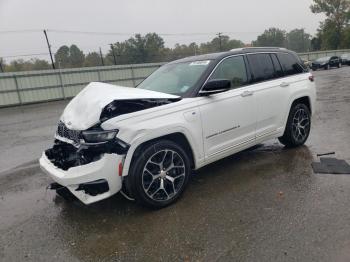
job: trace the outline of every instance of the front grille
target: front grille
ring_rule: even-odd
[[[58,124],[57,132],[56,132],[58,136],[71,140],[75,143],[78,144],[81,138],[81,131],[71,130],[67,128],[65,124],[61,121]]]

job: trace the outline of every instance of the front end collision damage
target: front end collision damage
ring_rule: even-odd
[[[122,164],[130,146],[116,137],[114,139],[100,143],[86,143],[82,137],[82,131],[72,131],[65,127],[62,133],[62,122],[57,129],[55,141],[53,147],[44,151],[40,161],[40,165],[43,171],[53,178],[55,183],[51,184],[49,188],[54,189],[58,192],[62,192],[62,188],[68,189],[71,193],[85,204],[89,204],[109,197],[121,190],[122,186],[122,178],[119,173],[118,166]]]
[[[175,96],[163,94],[158,97],[152,98],[148,92],[146,98],[136,98],[126,99],[126,93],[123,100],[104,100],[102,107],[101,99],[98,106],[95,107],[94,120],[83,112],[79,118],[77,113],[82,110],[76,100],[81,100],[80,96],[87,99],[86,95],[91,93],[91,83],[87,88],[82,91],[83,95],[80,94],[69,103],[62,116],[58,126],[53,147],[44,151],[40,160],[40,165],[43,171],[53,178],[55,182],[49,188],[55,189],[57,192],[63,188],[68,190],[81,201],[86,204],[90,204],[109,197],[122,189],[122,175],[120,170],[123,164],[130,145],[121,140],[116,136],[113,140],[96,143],[91,143],[85,140],[82,132],[91,131],[99,131],[103,132],[108,131],[101,128],[101,124],[108,120],[119,116],[168,104],[181,100],[181,98]],[[110,93],[111,85],[99,83],[92,83],[93,85],[100,84]],[[88,127],[85,129],[77,129],[77,127]],[[100,111],[97,119],[96,111]],[[72,111],[67,110],[69,107]]]

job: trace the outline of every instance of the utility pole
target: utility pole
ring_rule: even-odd
[[[222,51],[222,39],[221,41],[222,34],[220,31],[217,35],[219,39],[219,50]]]
[[[99,47],[100,56],[102,65],[102,66],[106,65],[104,63],[103,55],[101,49],[101,47]]]
[[[115,65],[117,65],[116,61],[116,57],[115,53],[114,46],[113,44],[110,44],[112,51],[114,62]]]
[[[51,47],[48,39],[46,30],[43,30],[45,36],[49,51],[52,65],[52,68],[55,69],[55,65],[53,59],[51,49]]]

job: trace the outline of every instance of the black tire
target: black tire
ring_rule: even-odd
[[[161,140],[148,144],[140,149],[141,153],[136,157],[132,161],[130,170],[125,182],[128,191],[136,201],[138,203],[148,207],[157,209],[165,207],[177,201],[183,192],[188,182],[191,171],[190,161],[189,157],[183,148],[177,144],[169,140]],[[171,165],[170,161],[166,163],[168,157],[172,157],[171,160],[175,167],[167,170]],[[162,162],[158,161],[163,158]],[[173,181],[169,181],[170,177]],[[158,176],[158,178],[153,179]]]
[[[303,145],[306,141],[309,135],[311,126],[311,116],[309,108],[305,104],[299,103],[297,104],[293,104],[289,114],[287,122],[283,136],[278,138],[281,143],[287,147],[295,147]],[[300,114],[302,114],[302,118],[305,120],[301,120]]]

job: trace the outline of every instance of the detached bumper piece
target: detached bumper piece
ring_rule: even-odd
[[[57,184],[51,184],[51,189],[59,190],[59,186],[65,187],[76,197],[85,204],[90,204],[112,196],[120,190],[122,186],[122,178],[118,173],[118,165],[124,161],[124,157],[128,148],[124,148],[119,145],[118,141],[112,141],[103,145],[81,146],[77,148],[67,143],[56,140],[53,148],[46,150],[40,159],[40,168],[51,177]]]

